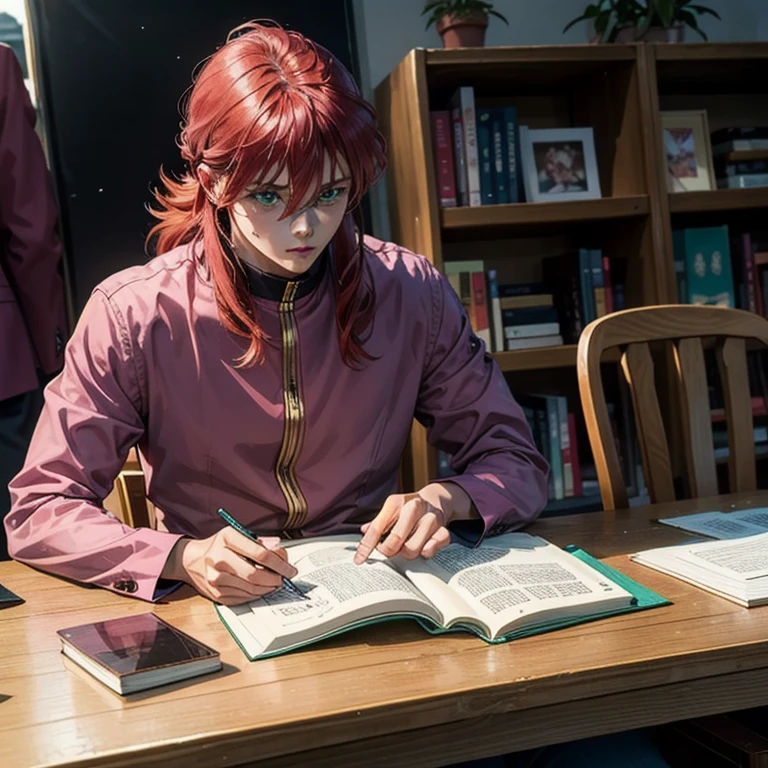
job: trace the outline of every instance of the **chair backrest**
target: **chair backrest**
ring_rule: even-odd
[[[677,390],[680,408],[681,432],[688,486],[692,497],[717,495],[718,488],[704,350],[710,342],[714,344],[724,399],[729,451],[729,488],[731,492],[756,490],[756,475],[753,424],[745,342],[754,340],[768,346],[768,320],[746,311],[711,306],[666,305],[618,311],[592,322],[584,329],[578,345],[577,368],[581,400],[597,473],[604,508],[608,510],[628,507],[627,490],[611,428],[601,375],[601,358],[607,349],[621,347],[621,366],[631,393],[638,439],[646,482],[652,502],[675,501],[671,457],[657,392],[650,343],[665,341],[671,346],[671,381]]]
[[[134,528],[143,527],[155,528],[154,507],[146,496],[145,480],[135,447],[130,450],[122,470],[115,481],[113,492],[104,502],[104,507],[116,515],[126,524]]]

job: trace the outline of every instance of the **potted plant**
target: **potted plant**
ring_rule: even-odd
[[[706,41],[708,36],[698,27],[698,16],[709,14],[720,20],[719,14],[710,8],[697,4],[692,0],[597,0],[586,6],[583,14],[565,26],[563,33],[580,21],[591,21],[594,26],[595,40],[601,42],[632,42],[636,41],[657,42],[682,42],[685,26],[691,28]]]
[[[448,48],[461,47],[479,47],[484,45],[485,33],[488,23],[488,16],[494,16],[508,24],[507,19],[493,8],[492,3],[481,0],[427,0],[421,15],[428,15],[427,30],[433,23],[442,38],[444,47]]]

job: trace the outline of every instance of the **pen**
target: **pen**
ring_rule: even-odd
[[[218,513],[224,520],[229,525],[246,537],[255,542],[263,546],[256,536],[235,519],[223,508],[219,508]],[[291,580],[286,577],[282,576],[282,581],[283,587],[293,594],[306,600],[306,595]]]

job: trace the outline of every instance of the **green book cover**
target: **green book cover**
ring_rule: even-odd
[[[683,261],[685,265],[685,294],[682,298],[687,304],[712,305],[736,308],[729,242],[728,226],[691,228],[673,231],[673,240],[675,259]]]

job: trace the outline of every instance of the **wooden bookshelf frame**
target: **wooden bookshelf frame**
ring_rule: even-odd
[[[392,240],[426,257],[442,270],[446,242],[535,237],[555,227],[560,231],[593,225],[607,229],[612,253],[625,258],[634,293],[626,295],[628,307],[677,301],[671,233],[677,218],[707,221],[708,217],[759,216],[768,208],[768,188],[709,191],[669,194],[666,187],[660,112],[670,93],[681,92],[689,99],[708,99],[714,94],[768,94],[768,43],[750,43],[713,43],[533,46],[453,49],[412,49],[376,90],[376,103],[389,147],[388,192]],[[539,91],[555,94],[572,93],[568,106],[572,125],[594,124],[604,198],[599,200],[446,208],[439,208],[429,110],[447,102],[447,95],[461,85],[472,85],[481,92],[478,102],[504,95],[510,104]],[[493,354],[504,373],[575,368],[576,346],[569,345]],[[421,487],[436,476],[436,453],[427,445],[425,429],[415,424],[401,478],[407,490]],[[634,236],[622,240],[622,225],[624,221],[635,224]],[[582,83],[586,78],[591,84],[589,92]]]

